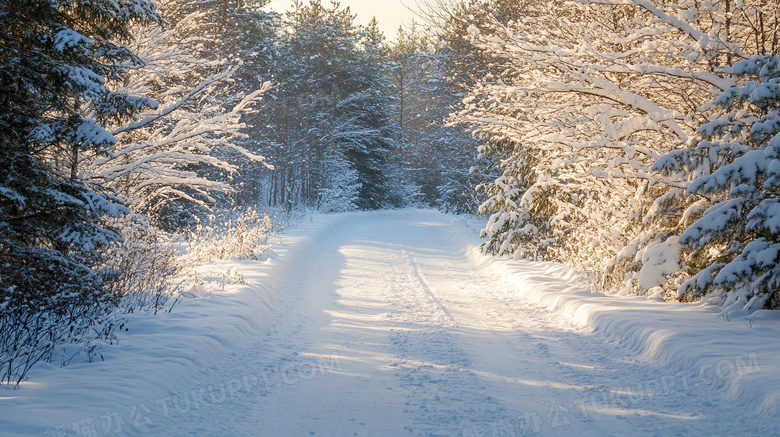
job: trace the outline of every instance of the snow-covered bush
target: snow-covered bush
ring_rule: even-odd
[[[14,270],[4,269],[0,279],[4,285],[0,289],[0,382],[17,384],[23,380],[28,370],[39,361],[52,361],[55,348],[65,345],[74,345],[81,349],[93,340],[105,340],[111,338],[114,326],[111,322],[116,300],[107,292],[101,277],[88,267],[74,271],[72,263],[54,261],[45,251],[32,251],[26,254],[27,265]],[[26,284],[21,286],[4,284]]]
[[[213,259],[220,259],[224,260],[233,257],[248,259],[255,259],[267,250],[271,238],[279,229],[280,224],[275,224],[269,216],[260,216],[255,208],[248,208],[243,210],[232,210],[221,216],[211,215],[206,223],[199,223],[190,234],[187,241],[188,249],[182,263],[189,266],[197,265]]]
[[[691,181],[688,191],[705,201],[694,205],[700,218],[690,225],[679,238],[686,248],[685,259],[692,277],[679,287],[679,295],[682,300],[693,301],[711,293],[713,301],[747,310],[780,307],[780,159],[780,55],[762,55],[734,63],[733,73],[739,80],[739,85],[731,87],[718,96],[714,103],[717,111],[710,120],[699,128],[700,141],[693,147],[674,151],[660,158],[654,166],[670,174],[681,173],[688,175]]]
[[[359,198],[359,193],[362,185],[358,180],[358,172],[350,167],[347,160],[343,158],[341,153],[335,152],[330,155],[337,155],[327,160],[331,171],[327,176],[327,182],[323,188],[319,189],[316,206],[319,211],[325,213],[334,213],[358,210],[357,205]]]
[[[147,311],[155,314],[164,310],[170,311],[172,306],[166,306],[170,298],[178,295],[180,281],[176,280],[180,269],[177,250],[172,241],[172,237],[148,224],[143,216],[135,216],[117,221],[117,225],[121,230],[123,241],[113,245],[107,250],[101,271],[105,284],[117,301],[121,312]]]

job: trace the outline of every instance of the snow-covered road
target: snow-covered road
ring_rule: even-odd
[[[296,437],[301,436],[662,436],[777,435],[778,370],[780,353],[775,343],[780,331],[776,313],[754,314],[748,323],[725,323],[712,308],[649,301],[638,297],[610,297],[585,291],[561,268],[541,263],[498,261],[477,254],[473,230],[456,217],[428,211],[404,211],[349,214],[317,219],[290,232],[282,246],[259,261],[236,261],[225,264],[240,269],[248,284],[183,302],[170,316],[137,315],[129,321],[130,333],[104,352],[105,362],[36,370],[21,391],[0,392],[0,434],[59,436],[111,436],[115,435]]]
[[[168,405],[145,432],[156,435],[309,436],[470,436],[569,435],[590,436],[659,435],[734,435],[748,431],[738,409],[722,400],[706,398],[709,392],[696,390],[668,377],[677,371],[635,361],[630,350],[562,323],[556,314],[520,298],[513,287],[469,260],[450,235],[449,216],[420,215],[403,218],[377,215],[357,215],[332,229],[299,265],[294,277],[283,286],[284,303],[260,336],[204,372],[197,384],[160,403]]]

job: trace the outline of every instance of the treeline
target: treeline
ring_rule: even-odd
[[[451,67],[436,52],[438,40],[430,31],[423,32],[416,26],[399,30],[397,41],[390,43],[378,28],[376,18],[365,26],[357,25],[350,10],[334,3],[296,1],[289,12],[275,19],[273,24],[277,30],[269,47],[268,75],[274,84],[256,113],[245,119],[250,127],[247,147],[269,157],[270,169],[242,170],[237,200],[242,203],[289,208],[308,207],[327,212],[415,205],[423,205],[461,211],[474,211],[476,207],[472,178],[465,171],[473,155],[474,140],[461,129],[445,126],[447,116],[459,101],[457,95],[461,90],[450,78]]]

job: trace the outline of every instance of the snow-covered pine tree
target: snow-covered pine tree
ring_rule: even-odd
[[[424,135],[424,123],[421,116],[424,111],[423,105],[427,79],[425,53],[428,48],[427,40],[420,27],[414,21],[409,28],[400,27],[396,36],[396,41],[390,46],[388,76],[389,96],[388,109],[397,145],[392,158],[392,177],[396,182],[396,191],[404,197],[409,205],[420,204],[434,205],[437,197],[436,189],[438,182],[433,175],[429,174],[427,164],[432,162],[430,150],[425,150],[422,139]]]
[[[242,0],[238,6],[232,9],[230,24],[225,27],[234,31],[237,41],[228,53],[236,54],[241,58],[242,66],[234,76],[236,80],[234,88],[246,92],[263,87],[267,81],[273,82],[273,66],[280,56],[277,50],[280,36],[281,16],[274,12],[268,12],[261,9],[268,0]],[[227,157],[227,161],[235,164],[240,163],[240,171],[231,175],[230,182],[234,189],[234,198],[237,203],[253,207],[266,202],[267,187],[262,186],[268,181],[269,166],[264,162],[250,162],[235,153],[235,158]],[[268,118],[268,114],[262,111],[262,105],[255,105],[252,111],[244,113],[240,120],[247,126],[241,131],[247,135],[242,138],[235,138],[233,142],[254,154],[262,155],[268,128],[272,123]],[[267,100],[262,104],[268,104]]]
[[[279,55],[273,69],[274,78],[277,83],[261,111],[261,115],[266,122],[264,153],[273,156],[274,169],[267,185],[269,205],[290,208],[297,206],[321,207],[338,210],[353,209],[359,185],[354,171],[348,171],[350,166],[343,148],[339,147],[338,138],[352,129],[349,120],[338,118],[339,103],[346,98],[342,80],[351,63],[356,58],[358,38],[353,23],[354,18],[347,9],[341,10],[336,6],[328,8],[317,1],[308,2],[296,1],[291,11],[287,13],[278,47]],[[337,198],[346,203],[339,206],[333,200]],[[334,178],[333,171],[341,172],[338,178]],[[333,198],[325,200],[324,194]],[[355,178],[346,181],[345,176]]]
[[[260,135],[264,144],[263,153],[273,157],[274,169],[265,185],[269,205],[291,208],[298,205],[340,210],[362,207],[371,208],[386,202],[388,182],[384,173],[390,136],[388,132],[384,104],[385,92],[380,78],[382,49],[375,37],[371,41],[369,33],[354,24],[354,17],[348,8],[342,8],[335,3],[328,7],[316,0],[306,2],[297,1],[286,17],[278,47],[278,56],[272,70],[276,84],[258,113],[266,128]],[[345,203],[337,206],[336,198]]]
[[[687,191],[703,199],[691,207],[690,215],[701,216],[684,231],[679,240],[685,247],[685,259],[692,277],[680,286],[679,295],[683,301],[696,301],[709,294],[711,300],[735,309],[750,311],[763,308],[776,309],[780,306],[780,170],[780,55],[758,55],[733,64],[733,73],[740,85],[729,88],[713,101],[718,113],[698,129],[701,139],[695,147],[674,151],[660,158],[654,168],[673,175],[682,172],[693,179]]]
[[[346,140],[347,157],[358,174],[358,182],[361,187],[358,193],[357,207],[361,209],[377,209],[394,204],[400,204],[401,200],[392,198],[393,187],[388,177],[390,156],[395,146],[388,110],[388,86],[386,72],[388,68],[388,50],[383,33],[379,29],[377,19],[373,18],[366,27],[360,29],[361,44],[350,80],[354,85],[354,98],[348,98],[348,104],[341,105],[342,117],[352,118],[355,132],[360,134]]]
[[[76,338],[101,317],[111,296],[107,296],[94,269],[100,258],[100,247],[118,239],[119,235],[102,223],[104,215],[121,215],[127,208],[115,203],[113,197],[81,179],[79,164],[83,153],[104,153],[115,140],[104,127],[108,123],[125,119],[147,106],[154,106],[154,101],[110,90],[105,83],[119,76],[126,68],[141,65],[140,61],[123,43],[131,39],[130,22],[158,21],[155,3],[150,0],[67,2],[4,0],[0,17],[0,143],[0,340],[0,380],[19,382],[33,363],[50,355],[53,347],[65,338]]]
[[[734,83],[726,74],[725,60],[743,54],[742,39],[748,24],[733,12],[739,2],[693,2],[585,0],[579,3],[560,1],[547,2],[523,1],[509,16],[520,13],[523,19],[507,21],[494,14],[477,13],[467,34],[491,60],[491,72],[483,77],[463,102],[466,108],[457,120],[477,126],[475,133],[486,141],[479,149],[483,156],[494,159],[503,175],[483,188],[490,196],[481,211],[492,214],[484,233],[490,240],[485,247],[489,252],[567,261],[603,276],[601,285],[611,289],[625,287],[626,291],[657,292],[680,278],[674,233],[691,199],[684,191],[688,183],[652,172],[651,166],[659,156],[685,143],[698,126],[697,115],[706,110],[711,99]]]
[[[456,83],[453,59],[458,56],[443,42],[449,38],[446,29],[440,29],[434,34],[413,22],[408,28],[401,28],[391,49],[390,55],[391,65],[389,71],[391,96],[389,108],[398,146],[393,161],[394,177],[403,188],[405,198],[411,202],[455,212],[475,212],[478,204],[474,186],[481,180],[469,171],[472,166],[476,141],[460,126],[447,126],[447,118],[460,101],[461,84]]]

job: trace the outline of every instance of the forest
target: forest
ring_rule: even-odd
[[[215,258],[258,257],[292,215],[414,207],[482,216],[485,254],[558,262],[587,273],[590,287],[612,293],[657,296],[669,301],[710,302],[747,311],[780,308],[780,0],[495,0],[427,1],[419,22],[400,28],[390,41],[375,21],[360,26],[349,9],[335,2],[295,0],[289,13],[266,12],[266,0],[1,0],[0,23],[0,382],[19,383],[37,361],[69,361],[54,352],[65,343],[99,360],[99,344],[114,341],[124,313],[173,311],[183,295],[182,280],[192,266]]]

